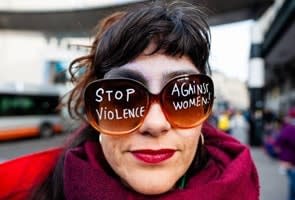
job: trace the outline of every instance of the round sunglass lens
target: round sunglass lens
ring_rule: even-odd
[[[126,134],[131,132],[135,130],[141,123],[144,117],[146,109],[148,102],[148,95],[144,87],[138,83],[134,81],[122,79],[116,79],[112,80],[103,80],[94,82],[90,84],[87,88],[85,92],[85,103],[86,113],[89,121],[92,126],[102,133],[115,135]]]
[[[203,122],[210,115],[212,108],[214,97],[214,93],[213,82],[207,75],[190,75],[174,79],[167,84],[163,90],[162,95],[161,101],[165,111],[166,116],[172,125],[181,128],[189,128],[197,125]]]

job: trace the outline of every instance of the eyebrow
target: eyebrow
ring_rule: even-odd
[[[140,82],[145,85],[149,84],[148,83],[147,78],[146,80],[144,76],[141,72],[132,70],[130,69],[123,69],[118,68],[114,69],[108,73],[106,73],[105,77],[106,79],[117,78],[127,78],[135,80]],[[162,85],[164,85],[172,79],[177,76],[187,74],[194,74],[199,73],[193,70],[181,70],[177,71],[167,72],[162,75],[161,84]]]
[[[193,70],[178,70],[180,71],[168,72],[163,75],[162,83],[163,85],[169,81],[170,80],[177,76],[187,74],[194,74],[199,73]]]
[[[137,71],[135,71],[128,69],[124,69],[116,68],[118,69],[113,69],[111,72],[106,74],[105,78],[109,79],[112,78],[127,78],[135,80],[140,82],[144,84],[147,84],[147,80],[144,78],[143,74]]]

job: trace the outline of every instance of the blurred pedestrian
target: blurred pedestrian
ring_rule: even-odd
[[[279,134],[275,144],[276,144],[278,154],[278,158],[280,161],[281,167],[284,168],[288,177],[289,185],[289,200],[295,200],[295,107],[292,107],[288,112],[287,116],[285,118],[285,122]]]
[[[263,113],[263,127],[264,135],[268,136],[269,135],[273,133],[274,124],[277,118],[275,113],[271,110],[269,109],[265,109]]]
[[[274,159],[278,159],[278,153],[276,147],[276,142],[279,134],[280,134],[282,122],[280,118],[279,117],[275,117],[277,118],[272,122],[272,128],[268,130],[268,133],[263,135],[263,146],[266,154],[270,157]]]
[[[208,123],[214,127],[217,127],[218,119],[218,118],[215,112],[213,110],[207,121]]]
[[[219,129],[226,133],[230,134],[230,118],[229,113],[226,109],[226,111],[223,111],[218,117],[217,125],[218,129]]]
[[[237,112],[236,110],[230,120],[230,125],[231,135],[242,143],[244,144],[248,144],[249,142],[249,125],[247,121],[244,116],[243,116],[241,111],[237,110]]]

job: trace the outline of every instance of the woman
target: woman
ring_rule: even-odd
[[[210,45],[210,32],[202,12],[192,5],[181,3],[166,4],[162,3],[150,3],[125,12],[114,14],[103,21],[92,45],[90,54],[74,61],[71,66],[73,81],[77,84],[71,93],[68,105],[72,115],[85,119],[85,123],[74,134],[68,145],[60,149],[37,155],[44,168],[35,173],[26,191],[18,195],[29,195],[25,192],[32,188],[31,199],[176,199],[204,199],[208,200],[225,199],[259,199],[258,177],[248,149],[205,123],[211,112],[214,98],[214,90],[212,81],[208,75],[210,71],[208,60]],[[81,77],[73,73],[85,68],[85,72]],[[12,198],[15,194],[14,190],[8,193]]]
[[[295,200],[295,107],[291,107],[288,111],[288,112],[284,120],[284,124],[282,126],[276,139],[274,144],[276,151],[277,158],[280,160],[280,165],[282,170],[287,173],[286,174],[288,178],[289,186],[289,200]]]
[[[242,143],[246,145],[250,144],[249,143],[249,125],[247,121],[244,116],[240,110],[236,110],[230,120],[230,122],[231,136],[232,136]]]

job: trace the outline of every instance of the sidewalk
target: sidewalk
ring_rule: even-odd
[[[264,153],[262,148],[251,148],[251,153],[257,168],[260,179],[260,187],[261,185],[260,191],[261,195],[260,196],[260,200],[287,200],[288,186],[287,180],[286,176],[283,175],[279,173],[279,166],[277,161],[270,158]]]

